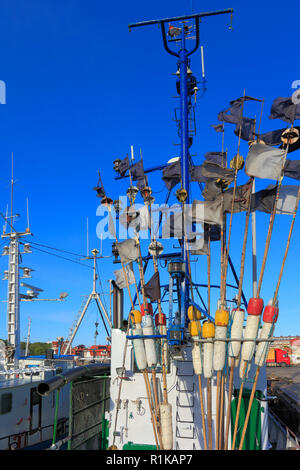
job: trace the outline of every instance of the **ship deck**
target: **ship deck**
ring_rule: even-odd
[[[295,365],[290,367],[267,367],[268,392],[273,398],[269,403],[271,410],[280,418],[282,422],[298,436],[300,436],[300,365]]]

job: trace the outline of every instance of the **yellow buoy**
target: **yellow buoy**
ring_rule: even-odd
[[[142,320],[142,316],[140,311],[138,310],[132,310],[130,314],[131,315],[131,319],[133,322],[133,323],[137,324],[141,324]]]
[[[226,310],[220,309],[222,310],[217,310],[215,316],[215,325],[218,326],[227,326],[229,322],[229,312]]]
[[[193,306],[191,304],[188,309],[188,316],[189,320],[193,321],[194,320],[200,320],[201,318],[201,312]]]
[[[207,321],[203,323],[202,328],[202,334],[203,338],[213,338],[215,335],[215,327],[213,322]]]
[[[193,320],[195,321],[190,321],[189,326],[189,332],[192,337],[195,336],[199,336],[201,332],[201,325],[199,320]]]

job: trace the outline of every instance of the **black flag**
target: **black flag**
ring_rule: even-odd
[[[246,141],[253,140],[255,137],[255,130],[256,120],[251,118],[244,117],[242,118],[241,133],[241,139],[245,140]],[[239,136],[240,130],[240,123],[238,123],[234,131],[235,135]]]
[[[212,200],[216,198],[220,195],[222,191],[220,186],[217,185],[215,180],[213,179],[207,179],[207,181],[203,191],[202,192],[202,196],[203,196],[205,200]]]
[[[142,160],[141,160],[136,163],[130,168],[131,178],[132,176],[133,181],[137,181],[137,187],[139,188],[143,188],[145,185],[145,178],[143,164]]]
[[[208,179],[204,177],[202,173],[202,165],[197,165],[199,166],[193,166],[190,168],[191,180],[191,181],[196,182],[201,182],[205,183],[207,180]]]
[[[222,179],[231,182],[234,180],[235,170],[233,169],[224,168],[214,163],[205,160],[202,166],[202,175],[205,177],[215,179]]]
[[[163,176],[162,178],[168,190],[170,190],[180,182],[181,174],[181,169],[180,162],[179,160],[169,165],[163,169]]]
[[[293,123],[295,119],[300,119],[300,104],[294,104],[291,97],[286,98],[278,97],[273,102],[269,119],[280,119],[284,121],[289,123]]]
[[[282,143],[281,138],[282,133],[287,129],[279,129],[277,130],[272,131],[262,134],[260,134],[258,138],[262,140],[267,145],[274,146],[278,145]]]
[[[249,101],[247,100],[256,101],[261,101],[259,102],[263,101],[249,96],[244,96],[246,97],[241,97],[237,99],[230,102],[230,107],[225,110],[220,112],[218,116],[219,121],[236,124],[240,123],[242,115],[242,105],[243,101]]]
[[[284,169],[283,171],[285,176],[298,180],[300,180],[300,160],[291,160],[287,159],[285,163]]]
[[[147,297],[153,302],[159,299],[160,299],[160,283],[159,272],[156,272],[147,283],[144,288],[145,296]]]
[[[233,206],[233,213],[245,211],[248,209],[249,199],[251,195],[251,191],[252,187],[251,180],[249,180],[246,184],[236,187],[235,196]],[[224,192],[224,211],[231,213],[232,208],[233,196],[233,187]]]
[[[211,225],[204,223],[204,238],[207,242],[208,241],[209,237],[211,242],[216,241],[220,241],[221,237],[221,229],[220,225],[215,225],[211,224]]]
[[[215,125],[211,125],[211,127],[213,127],[216,132],[223,132],[224,128],[223,124],[219,124]]]
[[[207,152],[204,156],[204,157],[206,160],[221,166],[226,166],[224,165],[226,162],[226,152]]]
[[[118,166],[118,170],[121,176],[124,176],[126,172],[130,167],[129,159],[127,155],[123,160],[122,159]]]

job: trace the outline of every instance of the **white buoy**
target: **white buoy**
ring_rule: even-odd
[[[247,379],[248,377],[250,367],[249,363],[241,358],[240,364],[239,375],[242,380]],[[246,370],[245,368],[246,366]]]
[[[193,337],[192,354],[192,358],[194,371],[196,375],[201,375],[202,373],[202,366],[203,360],[202,356],[199,342],[195,341]]]
[[[146,355],[148,366],[149,368],[154,367],[157,365],[157,356],[155,342],[153,338],[149,338],[149,339],[144,338],[144,342]],[[150,336],[154,335],[154,333],[153,320],[151,315],[144,315],[142,321],[142,325],[143,335],[146,336]]]
[[[225,327],[216,326],[215,329],[215,339],[213,357],[213,369],[216,371],[222,371],[224,367],[225,363],[226,343],[226,342],[222,340],[226,339],[227,328]],[[222,339],[220,340],[222,341],[217,341],[218,339]]]
[[[245,313],[244,310],[238,309],[232,309],[232,320],[230,336],[231,339],[238,339],[235,341],[230,341],[228,348],[229,361],[229,365],[231,365],[231,359],[233,358],[235,359],[239,357],[241,346],[241,339],[243,335],[243,325]],[[236,363],[236,360],[233,362]]]
[[[273,335],[275,327],[275,323],[277,322],[278,316],[279,311],[277,303],[274,307],[272,298],[268,303],[268,304],[265,308],[263,316],[263,324],[260,333],[259,339],[269,339]],[[268,341],[260,341],[258,344],[255,356],[255,363],[258,367],[262,367],[265,363],[267,356],[269,348],[270,342]]]
[[[218,372],[222,371],[225,365],[226,348],[226,344],[225,340],[227,335],[227,328],[229,320],[229,312],[225,309],[217,309],[215,316],[215,337],[213,359],[213,366],[214,370]],[[222,341],[218,341],[219,338]]]
[[[260,320],[260,316],[256,315],[248,315],[244,335],[244,340],[242,348],[241,357],[244,361],[251,361],[254,353],[255,347],[255,342],[257,335]],[[246,340],[250,339],[255,340],[253,341],[244,341]]]
[[[208,342],[204,342],[203,345],[203,374],[206,379],[212,377],[213,373],[213,350],[214,346],[212,341]]]
[[[173,437],[172,414],[172,407],[170,403],[161,403],[160,406],[160,411],[161,433],[163,449],[164,450],[172,450],[173,448]]]
[[[203,322],[202,333],[202,337],[207,340],[203,344],[203,374],[206,379],[210,379],[213,374],[213,356],[214,344],[212,339],[215,335],[215,325],[211,322]]]
[[[269,342],[265,341],[262,341],[258,343],[255,356],[255,362],[256,366],[261,367],[263,366],[266,360],[268,352],[269,346]],[[267,339],[271,336],[274,325],[271,323],[263,323],[260,333],[259,339]]]
[[[147,361],[144,343],[144,339],[138,338],[140,339],[134,339],[133,341],[135,358],[137,366],[139,370],[143,370],[147,368]],[[143,336],[143,331],[141,325],[142,324],[136,324],[134,329],[132,331],[133,336]]]

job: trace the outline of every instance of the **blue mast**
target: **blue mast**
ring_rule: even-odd
[[[227,9],[210,12],[207,12],[182,16],[129,24],[129,30],[135,27],[159,24],[161,29],[164,48],[170,54],[177,57],[178,61],[180,76],[180,113],[181,151],[180,155],[181,169],[181,188],[186,191],[186,195],[185,204],[189,204],[190,200],[189,149],[190,144],[189,137],[189,121],[190,99],[190,93],[188,81],[188,71],[189,61],[188,57],[198,49],[200,40],[200,20],[202,17],[213,16],[224,14],[233,14],[233,9]],[[181,327],[184,328],[187,323],[187,313],[188,307],[192,304],[189,294],[189,274],[188,261],[185,242],[185,237],[183,233],[182,242],[182,253],[181,253],[185,268],[180,290],[181,306]],[[194,20],[196,34],[194,47],[189,52],[186,48],[186,37],[189,33],[190,29],[187,25],[185,20]],[[165,23],[181,22],[181,26],[176,28],[176,32],[173,39],[167,39],[167,34],[165,28]],[[178,53],[170,48],[168,43],[176,42],[180,42],[180,48]],[[204,312],[197,304],[193,303],[200,311]]]

